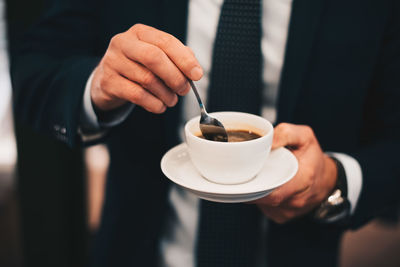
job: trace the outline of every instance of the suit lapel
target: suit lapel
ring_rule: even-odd
[[[292,10],[290,23],[284,63],[281,77],[278,104],[278,122],[291,122],[293,118],[293,114],[302,85],[309,66],[310,58],[314,41],[325,0],[293,0]]]

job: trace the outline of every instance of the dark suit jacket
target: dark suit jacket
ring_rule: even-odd
[[[397,153],[400,149],[400,108],[398,104],[400,95],[400,2],[396,0],[294,0],[278,102],[278,121],[307,124],[313,128],[323,149],[347,153],[357,159],[363,170],[363,188],[357,208],[348,225],[319,225],[304,218],[284,225],[271,224],[268,239],[267,259],[271,266],[334,266],[337,261],[338,245],[342,231],[348,227],[357,228],[399,200],[397,192],[400,182],[400,166]],[[25,122],[37,130],[74,146],[80,143],[77,131],[84,87],[89,75],[104,53],[111,37],[137,23],[144,23],[168,32],[185,41],[188,0],[148,0],[144,1],[124,0],[103,1],[85,0],[55,1],[43,21],[36,26],[21,44],[21,49],[13,56],[12,71],[17,119]],[[153,115],[137,107],[123,124],[111,130],[107,141],[111,154],[111,162],[101,229],[99,233],[95,264],[101,266],[151,266],[157,263],[158,244],[168,206],[167,193],[169,184],[160,171],[159,162],[164,152],[178,142],[176,129],[179,119],[180,105],[161,115]]]
[[[66,144],[33,131],[30,126],[21,122],[16,123],[14,128],[17,142],[18,159],[16,183],[19,223],[19,235],[22,239],[19,256],[24,267],[37,267],[69,266],[80,267],[87,265],[87,250],[88,244],[86,207],[86,184],[82,152],[81,147],[70,148]],[[26,32],[30,25],[36,21],[43,11],[45,0],[6,0],[6,9],[8,44],[9,48],[15,48],[19,38]],[[5,263],[1,266],[11,266]]]

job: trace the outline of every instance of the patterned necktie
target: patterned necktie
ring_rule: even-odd
[[[256,114],[260,114],[262,94],[261,65],[262,61],[261,54],[261,0],[225,0],[222,7],[213,53],[213,60],[210,78],[210,83],[208,99],[208,108],[209,112],[222,111],[241,111]],[[198,267],[253,267],[255,263],[260,230],[261,214],[255,205],[217,203],[201,200],[199,231],[196,250]]]

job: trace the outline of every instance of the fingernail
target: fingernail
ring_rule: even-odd
[[[190,75],[191,73],[191,78],[194,80],[198,80],[202,77],[203,73],[203,70],[199,67],[197,66],[192,69]]]

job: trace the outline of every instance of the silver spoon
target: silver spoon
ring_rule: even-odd
[[[192,80],[188,80],[191,86],[199,104],[201,113],[200,124],[200,129],[202,133],[202,134],[206,139],[214,141],[227,142],[228,140],[228,136],[226,131],[222,123],[208,114],[206,111],[202,101],[194,84]]]

